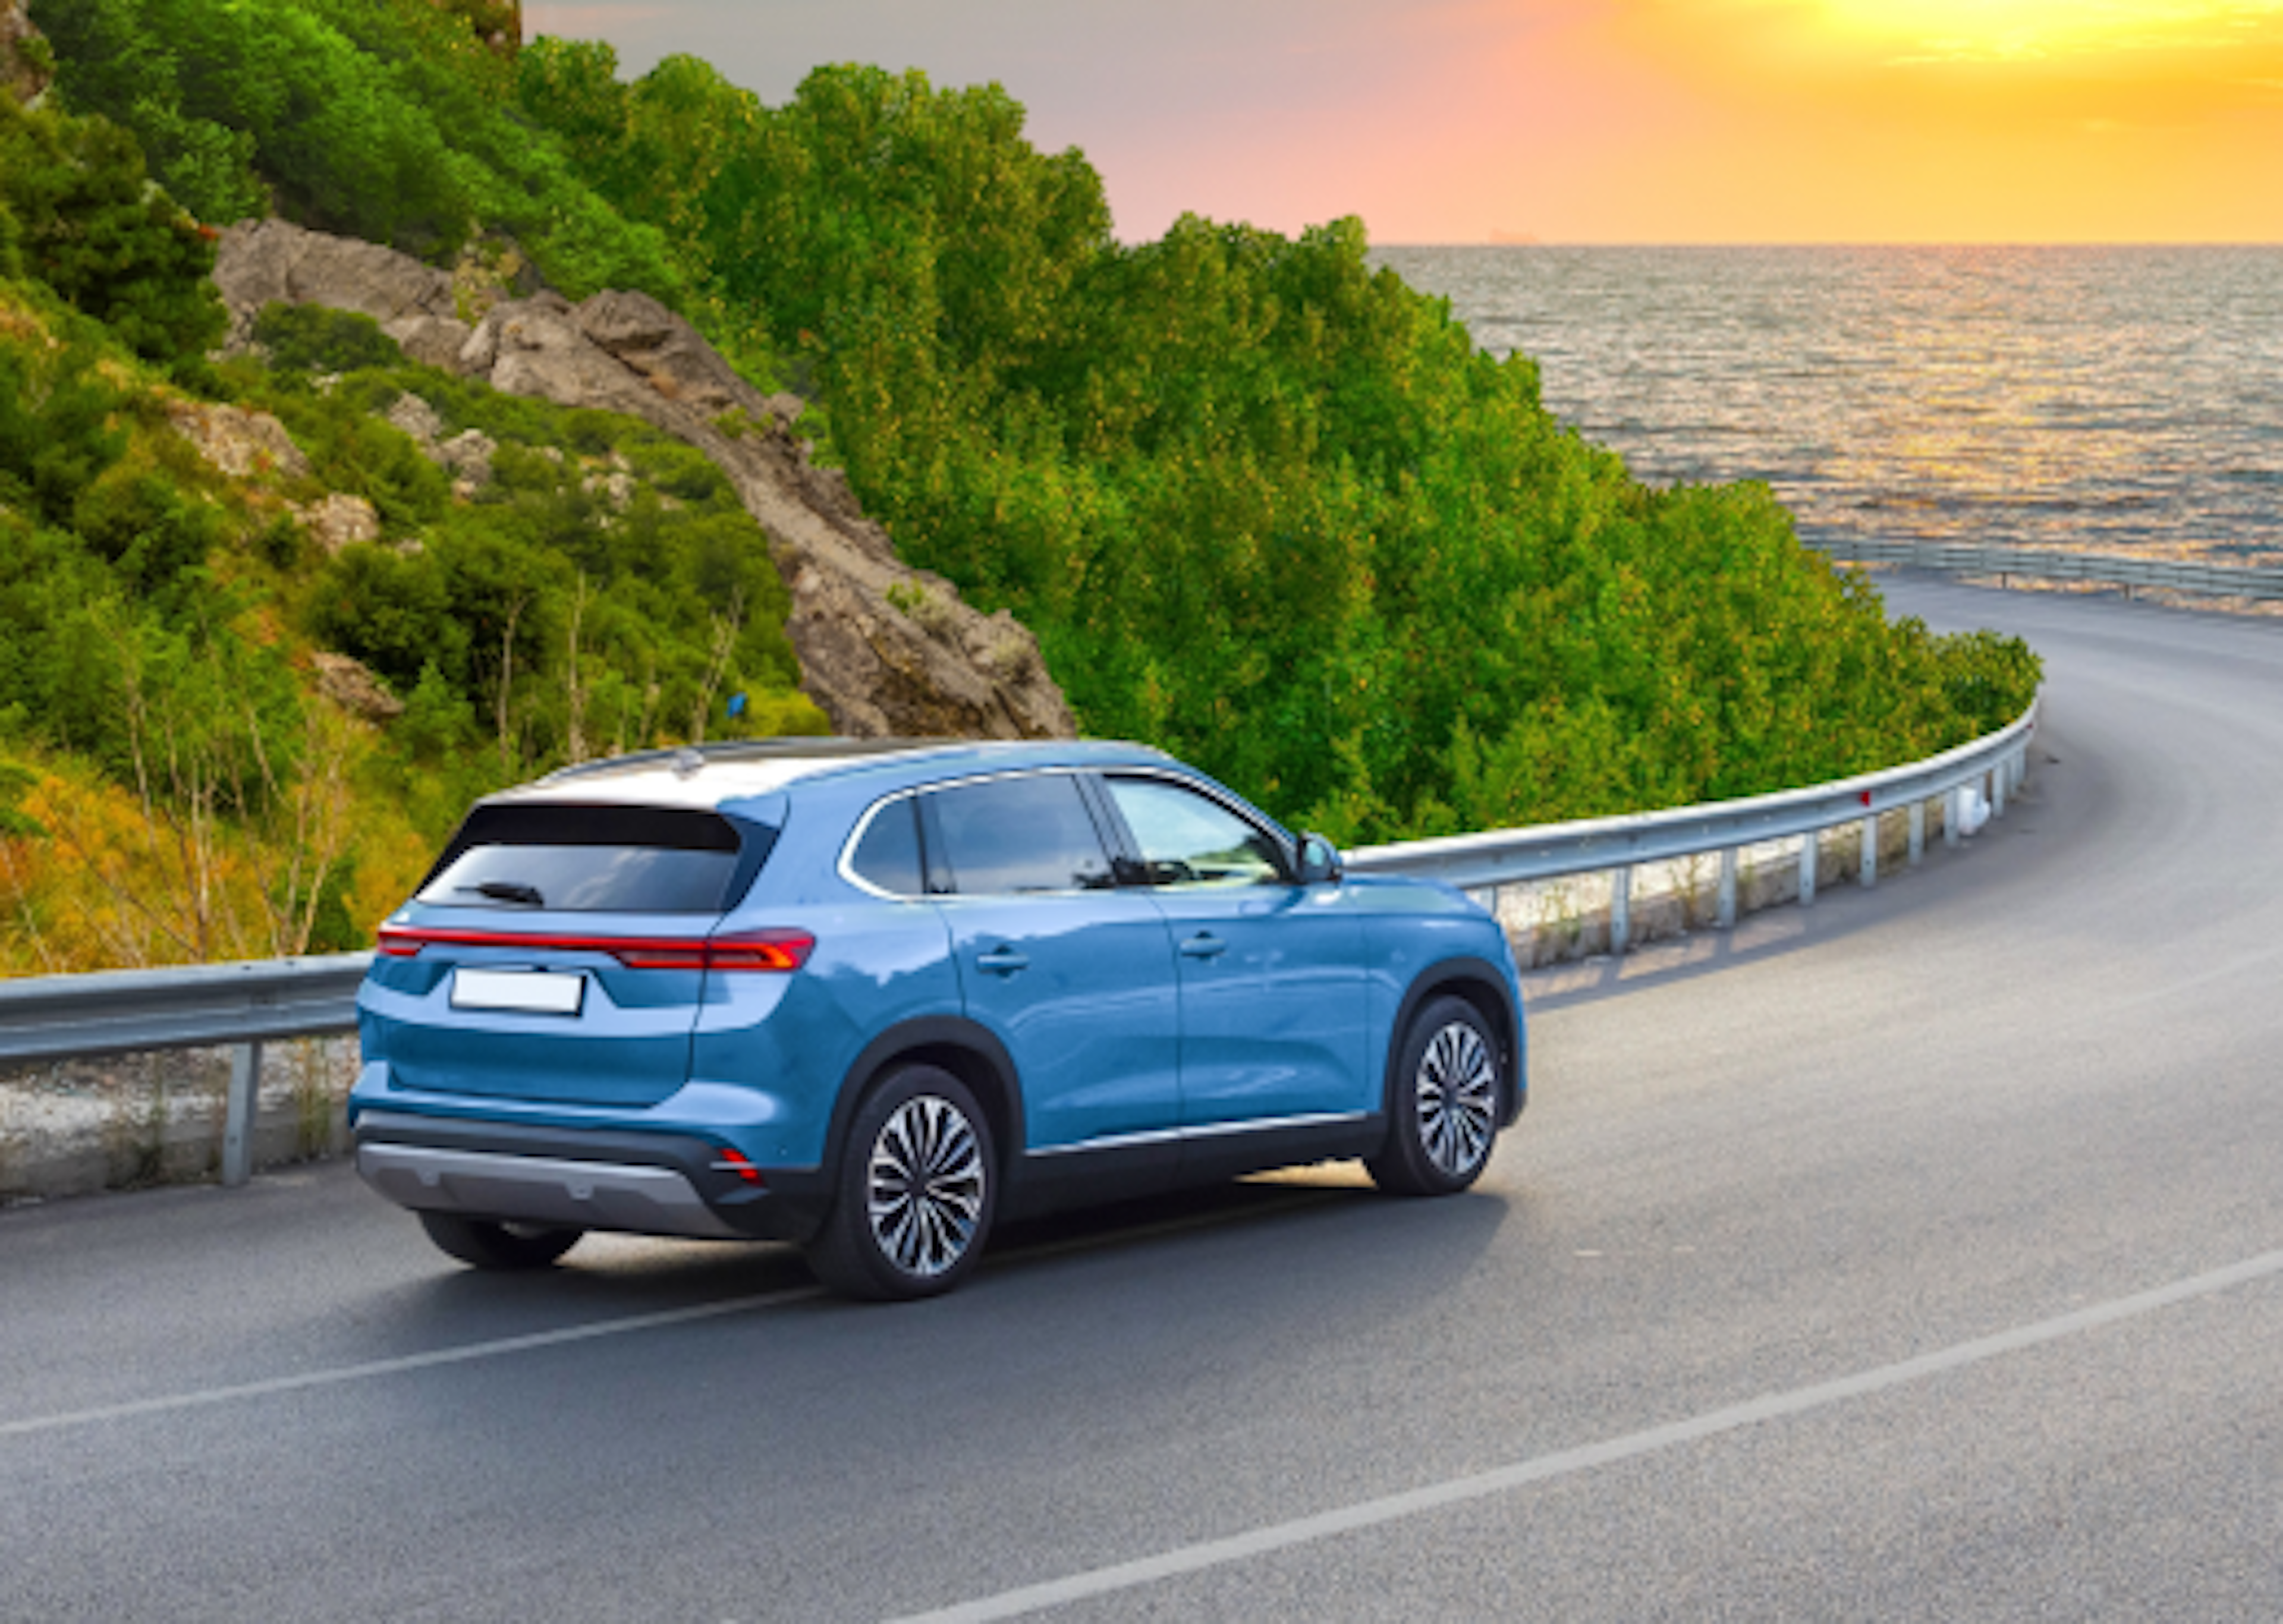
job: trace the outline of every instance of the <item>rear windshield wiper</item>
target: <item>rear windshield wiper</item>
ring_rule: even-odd
[[[457,891],[472,891],[488,899],[536,907],[544,905],[542,895],[536,887],[519,882],[499,881],[487,881],[476,885],[455,887]]]

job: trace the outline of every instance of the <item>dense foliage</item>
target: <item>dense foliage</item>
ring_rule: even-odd
[[[682,284],[656,231],[631,225],[571,174],[554,143],[538,140],[502,97],[509,66],[478,37],[495,7],[438,8],[417,0],[300,0],[253,6],[229,0],[34,0],[30,14],[58,57],[58,90],[76,113],[102,115],[138,139],[158,181],[198,218],[217,224],[276,213],[308,227],[380,242],[432,260],[448,261],[487,229],[512,235],[550,284],[578,297],[607,286],[638,286],[673,304]]]
[[[704,456],[633,420],[509,397],[409,364],[365,317],[273,309],[259,328],[303,367],[229,361],[212,377],[237,403],[275,416],[310,464],[239,481],[215,471],[176,428],[175,414],[203,410],[139,370],[110,335],[35,283],[0,284],[0,843],[40,840],[104,893],[34,907],[21,874],[4,938],[21,926],[64,961],[249,954],[356,946],[471,796],[565,759],[697,737],[823,730],[783,632],[787,601],[760,529]],[[402,705],[384,729],[353,725],[313,693],[312,647],[352,656],[381,682],[375,703]],[[432,438],[477,451],[482,471],[459,484],[386,415],[411,394],[436,416]],[[10,750],[92,768],[67,808],[29,802]],[[369,503],[380,534],[327,552],[309,516],[346,496]],[[103,907],[118,913],[97,943],[77,939]]]
[[[519,60],[521,105],[565,141],[580,173],[624,212],[666,229],[703,292],[744,312],[823,400],[853,483],[913,558],[1029,621],[1089,731],[1144,737],[1203,761],[1251,792],[1344,838],[1383,838],[1742,795],[1922,755],[2011,718],[2035,688],[2036,660],[2018,641],[1936,639],[1916,623],[1889,626],[1875,593],[1799,547],[1788,515],[1758,486],[1651,491],[1542,409],[1531,362],[1480,354],[1445,307],[1368,265],[1361,225],[1344,220],[1297,238],[1185,217],[1157,243],[1117,245],[1097,178],[1076,152],[1039,153],[1022,138],[1022,110],[997,88],[938,92],[920,74],[826,67],[775,110],[684,58],[626,84],[607,46],[540,40]]]
[[[119,338],[147,358],[168,361],[197,354],[220,339],[227,324],[223,307],[209,279],[214,261],[212,237],[149,183],[143,152],[130,135],[103,118],[69,118],[50,110],[27,110],[0,92],[0,276],[27,274],[87,314],[108,324]]]

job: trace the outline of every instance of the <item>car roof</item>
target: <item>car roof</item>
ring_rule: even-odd
[[[799,737],[733,742],[636,753],[571,766],[485,798],[485,804],[604,803],[712,809],[783,790],[799,782],[826,779],[874,779],[882,791],[959,775],[1051,766],[1178,765],[1162,751],[1143,745],[1108,741],[985,741]]]

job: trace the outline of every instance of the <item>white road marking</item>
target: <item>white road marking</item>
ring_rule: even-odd
[[[400,1374],[785,1305],[825,1295],[822,1286],[811,1286],[438,1349],[429,1352],[302,1372],[239,1384],[0,1423],[0,1438],[63,1429]],[[1226,1220],[1227,1214],[1219,1211],[1118,1230],[1110,1239],[1123,1242],[1205,1227]],[[1044,1258],[1101,1247],[1105,1237],[1091,1236],[1024,1247],[997,1261]],[[1327,1189],[1305,1201],[1305,1205],[1331,1199],[1343,1192]]]
[[[892,1624],[970,1624],[1014,1618],[1375,1527],[1454,1504],[1480,1499],[1773,1420],[1797,1416],[2071,1337],[2283,1273],[2283,1251],[2276,1251],[2157,1288],[1832,1380],[1728,1406],[1694,1418],[1400,1493],[894,1620]]]
[[[811,1286],[437,1349],[424,1353],[301,1372],[240,1384],[1,1423],[0,1437],[35,1434],[347,1383],[619,1335],[783,1305],[822,1295],[822,1287]]]

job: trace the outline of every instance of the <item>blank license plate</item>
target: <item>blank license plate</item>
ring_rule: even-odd
[[[532,971],[499,971],[460,967],[456,972],[449,1002],[455,1007],[575,1016],[581,1011],[586,978],[583,975]]]

